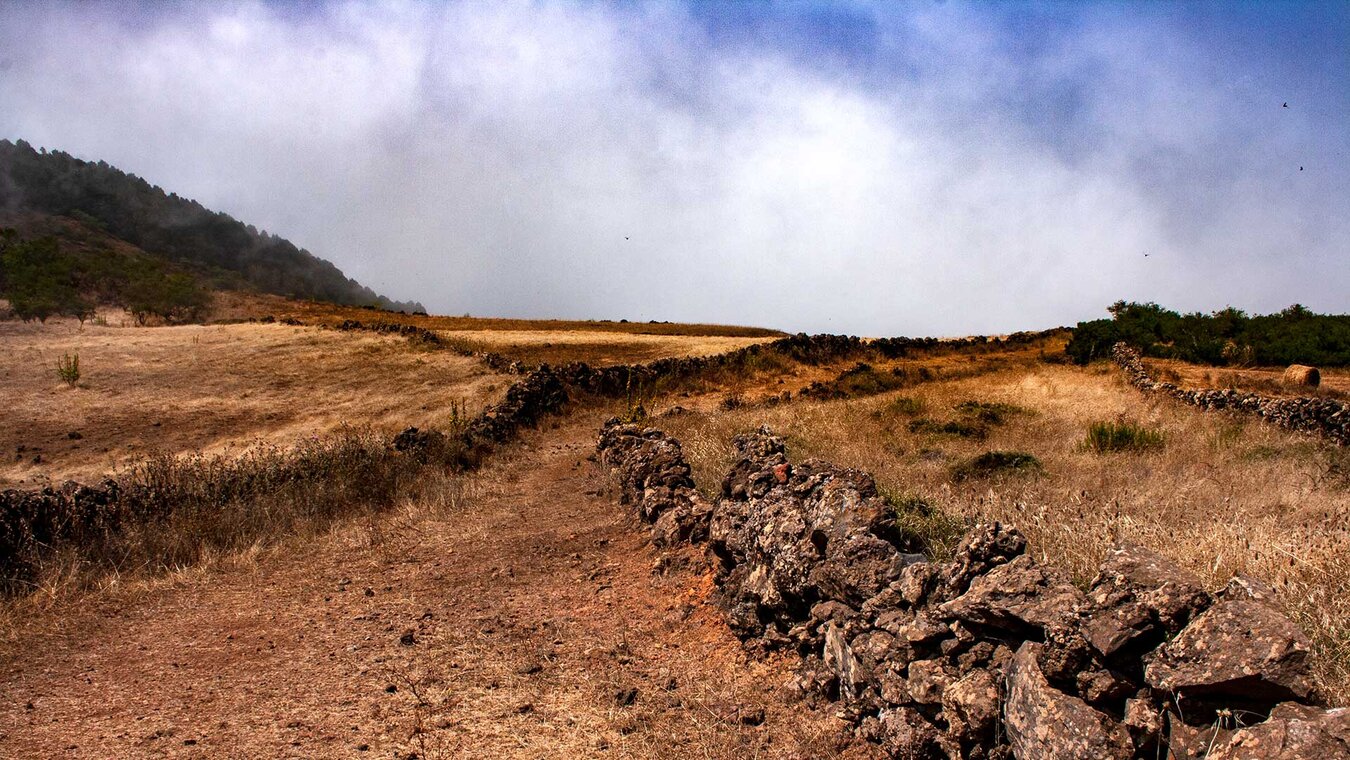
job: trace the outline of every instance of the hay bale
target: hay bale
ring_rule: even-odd
[[[1316,367],[1295,364],[1288,367],[1283,374],[1282,383],[1286,385],[1306,387],[1318,387],[1320,383],[1320,372]]]

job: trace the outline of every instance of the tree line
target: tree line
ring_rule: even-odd
[[[1274,314],[1253,316],[1231,307],[1209,313],[1181,314],[1156,304],[1119,301],[1108,308],[1111,318],[1079,322],[1066,350],[1077,363],[1084,364],[1094,359],[1109,357],[1111,346],[1120,341],[1128,343],[1147,356],[1179,359],[1196,363],[1225,366],[1310,364],[1320,366],[1350,366],[1350,315],[1322,315],[1296,304]]]
[[[13,311],[22,319],[43,321],[52,316],[74,317],[82,322],[93,317],[97,306],[112,305],[124,308],[143,324],[153,316],[171,323],[199,321],[209,303],[209,292],[190,275],[172,270],[164,263],[151,257],[64,245],[54,236],[22,240],[13,229],[0,230],[0,296],[8,300]]]

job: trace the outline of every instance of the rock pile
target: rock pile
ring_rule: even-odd
[[[929,562],[899,530],[869,475],[818,461],[790,464],[782,441],[764,429],[736,440],[739,459],[724,481],[707,523],[708,548],[718,561],[721,594],[732,628],[754,647],[794,649],[802,655],[801,687],[839,702],[839,715],[896,758],[1350,758],[1350,710],[1320,708],[1308,671],[1309,641],[1270,601],[1272,592],[1254,580],[1237,579],[1216,595],[1162,557],[1137,546],[1113,550],[1086,593],[1026,553],[1026,538],[1008,525],[982,524],[969,531],[948,562]],[[626,500],[652,523],[670,510],[700,506],[677,442],[660,432],[611,420],[600,435],[599,454],[621,476]]]
[[[1155,381],[1148,373],[1137,351],[1123,342],[1115,345],[1112,350],[1113,360],[1124,369],[1131,384],[1145,393],[1162,393],[1183,402],[1208,410],[1230,410],[1255,414],[1277,425],[1293,430],[1321,435],[1341,445],[1350,444],[1350,405],[1336,399],[1307,397],[1293,398],[1279,398],[1227,389],[1183,389],[1172,383]]]
[[[682,541],[701,541],[707,538],[711,510],[705,500],[695,491],[689,465],[685,462],[680,442],[653,428],[641,428],[635,425],[621,425],[616,418],[606,425],[598,449],[604,463],[611,467],[620,484],[623,503],[633,505],[641,519],[651,525],[653,538],[658,545],[669,546]]]

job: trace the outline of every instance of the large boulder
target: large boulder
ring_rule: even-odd
[[[945,618],[1041,639],[1047,629],[1068,625],[1073,622],[1084,601],[1082,593],[1064,578],[1037,564],[1028,555],[1021,555],[973,579],[964,594],[940,607],[941,613]]]
[[[1052,686],[1041,671],[1038,661],[1039,644],[1028,642],[1021,646],[1010,664],[1006,678],[1007,697],[1004,708],[1004,722],[1013,755],[1020,760],[1103,760],[1133,757],[1133,745],[1127,729],[1108,715],[1093,708],[1080,699],[1060,691]]]
[[[1157,656],[1146,668],[1145,677],[1149,685],[1160,691],[1187,698],[1229,698],[1269,705],[1282,700],[1308,700],[1312,694],[1312,681],[1308,662],[1310,643],[1305,634],[1286,617],[1265,603],[1247,600],[1225,600],[1217,603],[1201,614],[1174,639],[1159,649]]]
[[[1088,593],[1091,609],[1084,631],[1085,638],[1103,655],[1111,656],[1125,650],[1140,653],[1156,646],[1167,636],[1176,634],[1197,614],[1209,606],[1211,599],[1198,580],[1156,553],[1138,546],[1126,546],[1110,551]]]

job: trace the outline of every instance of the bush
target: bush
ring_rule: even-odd
[[[982,440],[988,435],[988,429],[984,424],[962,420],[952,420],[944,422],[940,422],[925,418],[919,418],[910,422],[908,427],[911,433],[945,434]]]
[[[975,419],[982,423],[993,425],[1002,425],[1009,416],[1020,414],[1028,414],[1029,410],[1012,404],[983,402],[971,400],[955,405],[955,410],[959,413]]]
[[[57,361],[56,366],[56,371],[60,380],[73,387],[77,384],[81,376],[80,363],[78,353],[73,355],[67,354]]]
[[[1164,437],[1161,432],[1148,429],[1132,423],[1122,422],[1095,422],[1090,425],[1085,441],[1085,447],[1097,453],[1104,453],[1124,451],[1141,451],[1160,448],[1164,445]]]
[[[1015,451],[990,451],[956,465],[952,471],[952,480],[957,481],[988,477],[1000,474],[1039,474],[1044,472],[1043,466],[1035,456],[1027,453]]]

